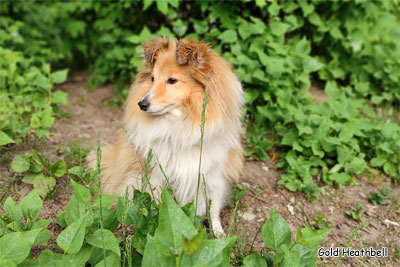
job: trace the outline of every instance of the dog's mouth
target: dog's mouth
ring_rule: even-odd
[[[153,115],[162,115],[168,112],[174,108],[175,108],[176,104],[170,104],[168,105],[163,108],[159,110],[151,110],[151,109],[146,111],[148,114]]]

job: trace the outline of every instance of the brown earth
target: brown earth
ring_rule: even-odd
[[[238,236],[236,255],[247,252],[254,240],[253,251],[259,252],[266,249],[261,237],[261,228],[269,215],[270,209],[273,205],[288,223],[292,231],[292,239],[295,238],[297,227],[314,224],[318,211],[322,214],[332,231],[324,240],[322,246],[327,247],[343,247],[348,241],[351,248],[370,247],[377,249],[387,247],[389,251],[389,257],[379,258],[328,258],[320,258],[317,263],[322,266],[357,266],[365,264],[367,266],[400,266],[400,188],[391,184],[390,179],[381,174],[370,177],[362,176],[358,177],[359,186],[344,187],[341,191],[330,186],[321,185],[324,191],[319,199],[312,203],[305,198],[304,194],[291,192],[277,184],[280,173],[275,166],[275,161],[259,162],[247,158],[242,179],[249,187],[246,194],[237,210],[231,233]],[[82,73],[76,73],[65,83],[57,88],[69,93],[69,104],[61,108],[68,116],[58,119],[49,138],[49,142],[42,144],[33,144],[46,155],[53,158],[57,147],[68,146],[69,140],[73,140],[87,146],[95,145],[100,130],[102,141],[113,142],[115,130],[119,127],[118,119],[121,118],[121,109],[113,109],[105,102],[114,94],[111,85],[92,90],[85,89],[87,75]],[[18,182],[17,175],[10,170],[10,161],[17,152],[22,152],[29,149],[33,145],[27,144],[5,153],[0,158],[0,184],[2,196],[11,195],[17,198],[21,198],[31,190],[31,186]],[[56,236],[62,229],[55,221],[56,214],[64,210],[73,192],[69,187],[69,181],[66,177],[57,180],[56,195],[52,200],[45,200],[41,217],[49,219],[53,222],[49,227],[53,234],[48,247],[54,249]],[[389,204],[385,206],[371,204],[368,200],[368,193],[377,191],[384,186],[390,188],[392,192],[389,200]],[[350,239],[351,233],[360,223],[346,216],[345,212],[355,207],[359,201],[363,206],[363,219],[366,225]],[[224,230],[228,231],[233,212],[232,208],[226,207],[222,214]],[[318,102],[326,100],[323,91],[313,88],[310,92],[315,95]],[[43,247],[34,249],[34,254],[38,254]],[[253,192],[259,191],[258,196]]]

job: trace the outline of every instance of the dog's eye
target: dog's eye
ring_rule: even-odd
[[[168,84],[175,84],[178,80],[174,78],[169,78],[167,81]]]
[[[152,82],[154,82],[154,76],[152,76],[151,79]]]

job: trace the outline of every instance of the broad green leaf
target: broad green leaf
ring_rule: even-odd
[[[81,218],[74,222],[61,232],[57,238],[57,245],[67,253],[72,254],[74,254],[78,252],[81,248],[83,244],[85,232],[86,222],[85,224],[87,215],[85,215],[81,217]]]
[[[290,25],[286,23],[277,21],[272,21],[271,20],[270,25],[271,32],[273,35],[280,36],[286,33],[287,30],[289,29]]]
[[[224,238],[226,239],[204,240],[201,246],[192,256],[184,255],[182,257],[182,266],[195,266],[193,265],[200,266],[230,266],[230,257],[231,249],[236,239],[234,238]]]
[[[9,259],[5,258],[4,259],[0,259],[0,266],[9,267],[17,267],[16,263],[13,261]]]
[[[33,182],[34,182],[34,188],[36,189],[38,194],[43,198],[45,198],[54,188],[56,184],[56,180],[52,177],[46,177],[42,175],[36,177]]]
[[[288,267],[300,267],[300,256],[298,252],[293,250],[289,250],[287,246],[285,244],[281,246],[284,254],[283,261],[281,266]]]
[[[285,244],[285,245],[290,246],[291,238],[291,232],[289,227],[286,221],[277,213],[276,214],[275,208],[272,207],[270,213],[270,217],[267,221],[263,228],[262,233],[262,238],[268,248],[279,253],[283,252],[281,246]]]
[[[65,220],[65,210],[64,212],[58,213],[56,216],[56,220],[59,225],[63,227],[67,227],[68,225],[66,221]]]
[[[48,230],[45,229],[41,231],[35,240],[33,246],[41,245],[42,246],[47,246],[49,240],[51,236],[51,232]]]
[[[305,227],[307,228],[302,228],[300,229],[301,233],[301,237],[297,240],[295,241],[299,242],[306,241],[310,248],[315,249],[317,249],[324,238],[331,232],[331,228],[326,229],[318,230],[311,229],[313,228]]]
[[[51,73],[51,81],[54,83],[62,83],[66,81],[68,73],[68,69],[63,69],[65,70],[62,70]]]
[[[179,19],[179,20],[174,21],[173,24],[173,31],[179,36],[183,36],[185,33],[187,29],[187,24],[183,22],[183,21]]]
[[[171,253],[165,254],[160,251],[159,251],[155,238],[150,235],[148,235],[146,244],[143,256],[142,265],[143,266],[157,266],[164,267],[176,266],[176,259]]]
[[[93,201],[93,206],[94,208],[98,208],[102,207],[102,208],[106,209],[110,209],[112,206],[112,205],[118,197],[119,196],[114,195],[102,194],[97,196],[96,196]],[[101,197],[101,202],[100,200]],[[101,206],[100,205],[101,203]]]
[[[119,256],[115,254],[110,254],[104,259],[95,265],[95,267],[101,267],[105,266],[110,267],[120,267],[121,265],[121,260],[120,256]]]
[[[182,239],[183,245],[182,243],[184,253],[190,256],[194,254],[200,247],[204,239],[206,232],[205,228],[204,228],[196,235],[191,239],[190,240],[183,236]]]
[[[166,255],[171,254],[171,249],[177,253],[182,253],[182,236],[183,236],[189,239],[193,238],[197,233],[197,231],[192,222],[186,215],[178,205],[172,198],[168,191],[164,188],[162,195],[162,200],[160,208],[159,219],[159,223],[154,236],[157,246],[160,251]]]
[[[15,143],[15,141],[5,133],[4,132],[0,130],[0,146],[1,146],[11,143]]]
[[[23,154],[18,154],[20,155],[15,156],[13,160],[11,165],[12,169],[16,172],[22,173],[28,170],[30,166],[30,164],[27,156]]]
[[[35,189],[34,189],[27,195],[22,199],[20,204],[22,211],[24,217],[26,218],[35,219],[40,213],[43,207],[43,202],[39,196],[39,195]]]
[[[9,218],[10,220],[18,222],[22,217],[22,211],[20,205],[16,204],[14,200],[10,197],[8,197],[4,203],[4,206],[5,216]]]
[[[108,249],[109,250],[120,256],[119,242],[117,240],[112,232],[106,229],[97,229],[92,235],[86,236],[86,241],[91,245],[100,248]]]
[[[138,215],[137,217],[138,209],[134,202],[133,201],[128,199],[129,198],[118,197],[117,210],[117,215],[119,222],[126,224],[137,224],[138,220]]]
[[[155,0],[157,5],[157,9],[162,13],[165,15],[168,13],[168,2],[165,0]]]
[[[69,203],[68,204],[63,217],[64,217],[65,222],[69,225],[78,220],[85,214],[86,210],[86,203],[79,201],[75,195],[73,195]]]
[[[237,35],[236,31],[235,31],[231,29],[225,31],[217,37],[217,38],[223,42],[228,43],[232,43],[237,41]]]
[[[84,186],[75,182],[73,179],[70,179],[70,181],[73,187],[74,196],[80,201],[84,203],[88,203],[90,199],[91,195],[89,190]]]
[[[72,174],[78,177],[83,178],[83,177],[85,173],[85,171],[83,167],[81,166],[75,166],[71,168],[68,171],[68,173]]]
[[[56,176],[56,177],[60,177],[64,175],[66,171],[66,165],[64,160],[60,160],[50,166],[50,171],[49,169],[50,174]]]
[[[4,260],[7,259],[12,261],[17,264],[21,264],[29,254],[30,250],[33,245],[36,238],[42,229],[38,229],[30,230],[31,231],[9,233],[0,238],[0,260]]]
[[[259,255],[257,254],[250,254],[252,255],[248,255],[243,261],[243,267],[267,267],[267,263],[265,259]]]
[[[54,93],[51,98],[52,103],[56,104],[60,103],[61,104],[67,105],[68,101],[68,94],[62,91],[59,91],[59,90],[55,92]]]
[[[39,177],[39,176],[44,178],[44,177],[43,173],[39,173],[27,172],[22,180],[24,183],[31,184],[33,185],[34,183],[35,178]]]

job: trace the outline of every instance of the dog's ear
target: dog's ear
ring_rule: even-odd
[[[167,38],[166,37],[162,37],[151,41],[146,42],[143,44],[144,52],[144,56],[146,63],[152,66],[154,65],[157,54],[160,50],[164,48],[168,48],[169,42]]]
[[[207,55],[209,49],[207,45],[200,42],[193,41],[185,39],[182,39],[178,42],[176,51],[176,56],[178,64],[183,65],[187,64],[194,67],[199,67],[205,64]]]

